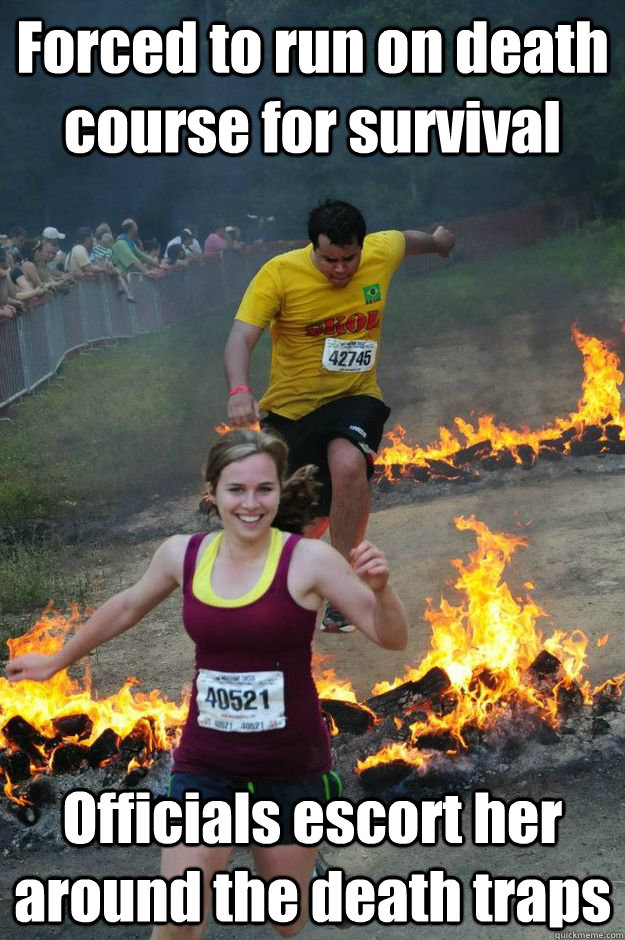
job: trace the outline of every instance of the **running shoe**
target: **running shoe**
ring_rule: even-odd
[[[350,624],[339,610],[328,602],[326,602],[326,608],[320,626],[321,632],[334,633],[351,633],[356,629],[354,625]]]

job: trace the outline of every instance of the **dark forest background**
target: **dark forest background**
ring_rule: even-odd
[[[19,224],[36,233],[46,223],[72,233],[78,225],[94,225],[105,218],[115,227],[124,216],[137,216],[144,235],[171,236],[182,223],[195,222],[204,234],[219,220],[243,223],[248,213],[275,217],[273,237],[302,237],[306,210],[326,194],[350,200],[363,208],[371,228],[413,226],[523,205],[553,196],[591,191],[602,215],[622,215],[625,168],[623,137],[625,7],[613,0],[547,0],[541,3],[525,0],[398,0],[390,13],[376,0],[345,0],[340,5],[271,0],[110,0],[100,5],[68,0],[3,0],[0,16],[0,56],[4,105],[0,119],[3,144],[3,189],[0,230]],[[539,106],[545,96],[563,99],[564,140],[561,157],[440,157],[355,157],[345,148],[345,115],[352,106],[461,107],[466,97],[481,97],[485,107]],[[200,21],[201,65],[198,77],[85,76],[48,77],[40,69],[32,77],[15,75],[15,21],[20,17],[42,17],[47,27],[176,26],[182,17],[195,17]],[[70,156],[62,146],[62,116],[69,107],[86,106],[96,111],[104,107],[246,107],[253,117],[254,139],[249,153],[236,159],[219,156],[134,157]],[[521,30],[589,17],[611,35],[611,73],[607,76],[457,76],[452,67],[453,33],[476,17],[489,17],[492,26],[509,25]],[[360,27],[368,34],[368,73],[363,77],[274,77],[271,72],[270,37],[273,27]],[[334,133],[334,152],[328,157],[263,157],[259,150],[257,111],[265,97],[282,97],[286,106],[340,107],[342,121]],[[447,68],[442,77],[382,76],[375,69],[371,52],[376,33],[387,26],[409,28],[438,26],[448,39]],[[207,67],[205,31],[210,22],[225,20],[231,28],[250,25],[265,33],[265,65],[261,74],[250,78],[213,76]]]

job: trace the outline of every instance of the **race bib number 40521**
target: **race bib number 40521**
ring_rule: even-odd
[[[372,340],[342,340],[334,338],[326,338],[323,351],[322,364],[326,370],[340,372],[366,372],[374,367],[377,348],[377,342]]]
[[[198,724],[202,727],[228,732],[256,732],[283,728],[286,724],[284,697],[284,674],[280,671],[267,671],[247,673],[225,673],[220,671],[199,669],[197,681]]]

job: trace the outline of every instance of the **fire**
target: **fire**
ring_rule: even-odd
[[[333,668],[328,668],[314,674],[314,680],[319,698],[324,699],[332,699],[354,703],[358,702],[355,692],[349,679],[341,679],[337,677]]]
[[[110,728],[120,740],[131,734],[142,739],[141,751],[133,760],[133,766],[150,767],[154,750],[168,750],[175,744],[176,732],[183,724],[188,710],[188,697],[179,705],[164,698],[158,690],[145,694],[132,690],[139,680],[129,677],[118,692],[106,698],[98,699],[92,696],[90,667],[87,660],[82,677],[73,679],[65,669],[46,682],[22,681],[14,684],[0,677],[1,722],[0,741],[12,750],[14,746],[5,732],[8,722],[18,717],[29,723],[45,739],[56,739],[56,744],[48,749],[36,741],[30,746],[31,772],[49,772],[56,751],[68,743],[79,743],[87,749],[105,731]],[[7,640],[11,657],[34,650],[44,654],[52,654],[62,647],[68,634],[78,630],[82,619],[76,606],[67,617],[48,607],[29,632],[19,638]],[[64,716],[87,716],[91,724],[83,738],[77,734],[60,736],[53,722]],[[4,772],[6,780],[5,794],[18,803],[8,774]]]
[[[583,673],[586,663],[587,636],[579,629],[568,634],[556,629],[546,640],[536,622],[548,615],[529,595],[514,597],[502,576],[515,551],[528,543],[527,538],[491,531],[473,516],[466,518],[459,516],[454,520],[458,530],[475,532],[478,548],[469,555],[468,564],[456,558],[452,563],[459,575],[454,586],[461,596],[460,603],[454,604],[442,597],[438,609],[428,598],[425,618],[431,625],[431,649],[419,666],[391,683],[383,682],[374,687],[373,694],[378,695],[407,681],[419,679],[434,667],[442,668],[450,679],[451,687],[445,696],[450,708],[428,711],[426,718],[410,724],[411,740],[403,744],[394,744],[357,765],[359,772],[378,763],[401,759],[418,767],[423,767],[423,755],[418,749],[418,738],[425,734],[448,735],[455,743],[455,750],[467,749],[466,729],[488,729],[505,714],[522,706],[555,728],[559,723],[558,709],[561,694],[573,690],[585,704],[592,704],[594,694],[611,684],[618,693],[625,678],[625,673],[592,690]],[[560,665],[548,682],[529,669],[543,650],[557,658]],[[524,589],[532,588],[527,581]]]
[[[563,434],[570,439],[562,441],[563,453],[570,452],[572,438],[579,439],[589,428],[596,428],[600,438],[606,425],[613,424],[619,429],[611,432],[617,436],[611,439],[625,440],[625,411],[622,406],[619,388],[624,378],[618,356],[601,340],[586,335],[573,325],[572,338],[583,356],[583,370],[582,395],[577,404],[577,409],[565,418],[557,417],[551,424],[536,430],[523,426],[517,430],[495,422],[494,414],[480,415],[472,423],[460,417],[454,418],[455,432],[444,426],[439,428],[439,440],[424,447],[408,445],[405,440],[406,431],[399,425],[387,433],[391,445],[382,449],[376,461],[388,479],[392,479],[392,465],[399,465],[405,472],[409,465],[428,467],[428,460],[450,460],[459,451],[481,444],[485,445],[484,453],[496,454],[508,449],[516,463],[523,463],[517,449],[523,445],[530,447],[535,455],[544,447],[561,439]]]
[[[215,427],[215,432],[219,434],[219,435],[223,435],[231,431],[242,429],[227,424],[222,422]],[[261,430],[260,423],[258,421],[245,425],[245,430],[259,431]]]

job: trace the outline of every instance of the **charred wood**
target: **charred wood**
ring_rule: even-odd
[[[554,462],[559,461],[563,459],[562,451],[548,446],[541,446],[538,452],[538,458]]]
[[[406,708],[429,700],[450,688],[450,681],[446,673],[438,667],[434,667],[418,680],[406,682],[399,686],[386,692],[368,699],[365,703],[374,713],[383,717],[400,712]]]
[[[329,714],[334,721],[339,733],[344,732],[355,734],[362,734],[369,730],[374,724],[374,716],[367,710],[356,704],[340,700],[326,699],[321,699],[320,704],[323,712]]]
[[[597,440],[589,441],[575,439],[570,442],[570,453],[574,456],[589,456],[599,454],[602,448],[602,444]]]
[[[590,425],[585,427],[579,439],[584,442],[589,442],[598,440],[602,437],[603,431],[602,427],[598,425]]]
[[[427,733],[419,735],[414,738],[414,743],[420,750],[457,751],[459,747],[459,744],[451,733],[442,732],[438,733]]]
[[[392,788],[408,777],[413,771],[413,766],[402,760],[395,760],[390,762],[377,764],[364,770],[360,773],[360,782],[363,788],[367,791],[378,791]]]
[[[428,465],[429,469],[432,474],[450,479],[457,479],[462,476],[462,470],[458,467],[444,460],[436,459],[428,459]]]
[[[87,756],[87,749],[75,743],[68,743],[58,747],[54,752],[52,757],[51,766],[52,771],[59,774],[76,772],[85,761]]]
[[[30,777],[30,759],[28,754],[24,751],[20,749],[13,751],[6,749],[0,752],[0,767],[4,773],[9,777],[12,782],[20,782]]]
[[[620,425],[616,424],[609,424],[605,426],[604,431],[605,436],[608,440],[615,441],[620,440],[621,433],[623,429]]]
[[[569,716],[577,712],[583,706],[583,695],[577,683],[573,681],[568,686],[560,685],[557,690],[557,695],[558,709],[559,713],[565,716]]]
[[[465,448],[456,451],[452,456],[453,461],[456,465],[460,465],[472,462],[489,454],[492,450],[492,443],[488,440],[484,440]]]
[[[53,719],[52,723],[56,731],[63,736],[76,736],[80,738],[86,738],[91,735],[93,728],[93,723],[87,714],[74,714],[60,717]]]
[[[45,759],[43,758],[39,748],[49,742],[45,737],[27,721],[18,715],[11,718],[4,726],[2,730],[7,740],[26,752],[34,763],[41,766],[45,764]]]
[[[119,750],[119,737],[111,728],[104,730],[88,749],[87,758],[89,764],[93,767],[99,766],[102,762],[111,758],[117,755]]]
[[[30,784],[25,793],[26,798],[34,805],[41,806],[48,804],[54,804],[56,801],[56,796],[54,788],[49,780],[44,777],[39,777]]]
[[[534,464],[536,460],[536,453],[530,445],[526,444],[517,445],[516,451],[522,462],[523,469],[530,469]]]

